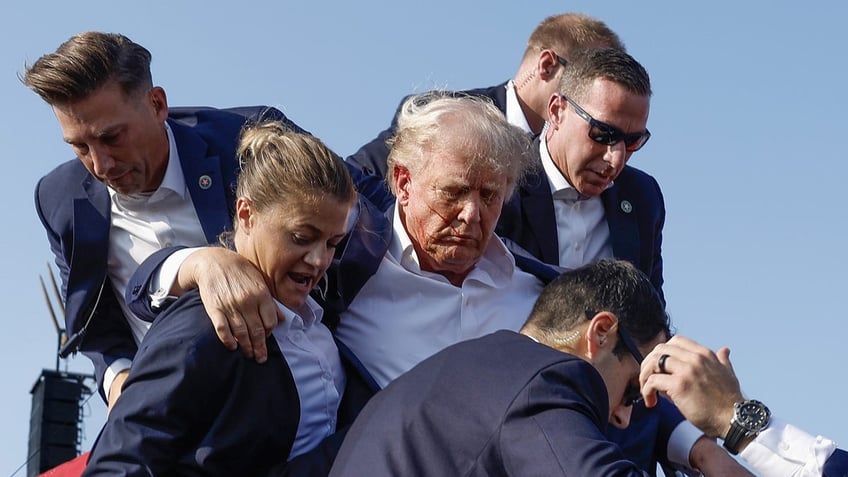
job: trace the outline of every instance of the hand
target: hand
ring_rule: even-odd
[[[221,247],[208,247],[191,254],[180,267],[176,285],[184,290],[198,288],[206,311],[210,317],[220,340],[227,348],[233,350],[238,346],[246,357],[254,357],[259,364],[267,361],[267,349],[265,339],[283,316],[273,300],[263,275],[252,263],[237,253]]]
[[[670,398],[685,417],[708,436],[724,438],[728,432],[733,414],[733,404],[743,399],[739,384],[729,360],[730,349],[724,347],[715,353],[693,341],[681,336],[675,336],[666,343],[656,346],[653,351],[646,356],[641,366],[640,381],[646,405],[650,407],[656,404],[656,392],[662,392]],[[665,373],[661,373],[658,364],[661,355],[668,355],[665,361]]]
[[[113,380],[110,387],[107,399],[107,414],[111,411],[122,391],[123,385],[129,374],[129,369],[125,369],[116,374]]]

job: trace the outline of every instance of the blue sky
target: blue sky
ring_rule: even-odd
[[[31,388],[41,369],[54,367],[55,336],[38,282],[52,256],[33,207],[32,190],[38,178],[71,156],[49,107],[16,80],[23,67],[81,30],[121,31],[153,52],[153,81],[166,89],[170,105],[275,105],[342,155],[350,154],[388,125],[400,97],[434,88],[462,89],[495,85],[515,74],[528,34],[545,16],[566,11],[583,12],[606,21],[651,74],[654,92],[649,127],[654,137],[629,163],[654,175],[662,185],[668,213],[664,236],[665,292],[677,331],[713,347],[728,346],[746,395],[765,401],[774,413],[848,446],[848,424],[841,401],[848,393],[845,308],[847,259],[844,252],[847,218],[843,180],[848,174],[848,155],[845,149],[848,102],[844,48],[848,43],[848,4],[833,1],[783,2],[600,2],[596,1],[544,2],[400,2],[378,1],[344,2],[169,2],[167,8],[144,2],[79,1],[49,6],[40,2],[12,2],[0,16],[0,90],[5,113],[0,120],[0,142],[6,155],[7,181],[1,200],[9,214],[0,254],[0,298],[7,337],[0,353],[5,392],[0,399],[0,420],[6,429],[0,453],[0,475],[10,475],[26,460]],[[104,411],[96,396],[87,410],[86,449],[102,422]],[[66,364],[71,370],[88,372],[90,365],[79,356]]]

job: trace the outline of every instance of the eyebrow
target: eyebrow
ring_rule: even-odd
[[[125,128],[124,124],[117,124],[108,127],[97,132],[92,136],[96,139],[100,140],[105,137],[114,135],[120,132]],[[75,138],[71,137],[63,137],[63,141],[69,144],[73,144],[79,142],[79,140]]]

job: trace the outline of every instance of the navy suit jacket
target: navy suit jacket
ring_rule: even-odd
[[[65,328],[70,338],[61,351],[62,356],[80,350],[94,362],[96,378],[101,382],[106,367],[119,358],[133,358],[136,346],[107,276],[107,257],[109,241],[111,199],[105,186],[88,173],[79,160],[75,159],[59,166],[40,180],[35,189],[36,210],[45,228],[60,273],[65,304]],[[246,121],[262,118],[281,119],[296,131],[304,132],[276,109],[264,107],[248,107],[223,110],[208,108],[171,108],[168,122],[173,132],[187,186],[207,240],[212,244],[220,232],[230,228],[237,170],[235,152],[240,130]],[[211,187],[204,189],[199,185],[202,176],[209,176]]]
[[[300,402],[292,374],[273,336],[267,340],[268,361],[261,365],[237,351],[230,351],[221,345],[197,292],[193,291],[184,295],[157,318],[142,342],[123,390],[93,448],[85,475],[146,476],[203,476],[262,475],[274,464],[286,461],[297,433],[300,411]]]
[[[610,240],[614,256],[632,263],[646,275],[662,297],[663,273],[661,247],[665,213],[664,201],[659,185],[653,177],[631,166],[625,166],[613,185],[601,194],[601,198],[610,232]],[[542,261],[555,264],[559,263],[556,220],[550,187],[539,157],[538,140],[532,145],[536,160],[536,167],[518,188],[514,196],[504,206],[496,230],[499,235],[510,238]]]
[[[648,276],[663,299],[661,241],[665,215],[663,198],[658,184],[652,177],[627,165],[611,187],[600,196],[604,205],[615,257],[630,261]],[[495,232],[503,238],[509,239],[538,259],[550,264],[559,263],[556,222],[550,189],[538,156],[538,140],[532,146],[537,158],[537,167],[517,189],[514,196],[504,206]],[[683,418],[670,402],[661,400],[660,412],[645,409],[641,404],[634,409],[633,424],[627,431],[610,428],[611,438],[622,445],[630,458],[654,474],[657,461],[666,461],[668,435]],[[397,123],[397,111],[391,126],[346,159],[361,168],[366,178],[370,174],[382,177],[386,175],[386,161],[389,151],[385,141],[395,134]],[[457,93],[490,98],[502,112],[506,112],[506,82],[492,87],[472,90]],[[384,211],[392,204],[378,196],[375,202]],[[357,275],[345,271],[339,279],[350,281]],[[353,297],[347,296],[340,300],[347,306]],[[367,264],[355,263],[358,269],[368,269]],[[346,288],[359,290],[355,286]]]
[[[827,459],[823,468],[823,477],[848,477],[848,452],[841,449],[836,449],[836,451]]]
[[[500,331],[490,335],[451,346],[430,357],[391,383],[368,403],[349,431],[331,471],[330,476],[419,476],[452,475],[475,476],[505,475],[524,476],[575,475],[644,475],[638,467],[627,460],[617,446],[606,439],[604,432],[609,415],[607,390],[601,377],[589,363],[575,356],[560,352],[511,331]]]

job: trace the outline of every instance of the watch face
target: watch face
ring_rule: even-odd
[[[759,401],[750,400],[752,401],[746,401],[738,405],[737,409],[736,418],[737,422],[745,429],[749,432],[758,432],[765,428],[769,421],[770,415],[769,409]]]

